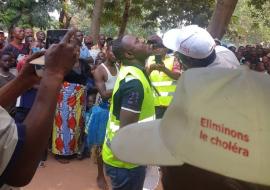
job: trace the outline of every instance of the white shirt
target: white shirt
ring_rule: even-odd
[[[17,127],[14,120],[11,117],[0,105],[0,175],[2,175],[6,168],[15,150],[18,140],[18,134]],[[5,189],[9,189],[11,188],[4,185],[3,187],[0,187],[1,190]]]
[[[214,60],[215,61],[206,67],[213,67],[226,68],[230,68],[235,69],[240,67],[240,64],[234,53],[228,49],[222,46],[217,46],[215,47],[216,55],[216,59]]]

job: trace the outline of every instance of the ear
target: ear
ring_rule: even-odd
[[[134,59],[134,56],[132,52],[128,51],[124,53],[125,57],[128,59]]]

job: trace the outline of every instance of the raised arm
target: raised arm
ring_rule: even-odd
[[[76,30],[70,30],[59,44],[51,46],[47,51],[45,55],[45,62],[46,68],[42,79],[40,85],[36,99],[31,110],[23,123],[23,127],[25,127],[25,140],[22,149],[20,153],[14,162],[14,164],[7,176],[7,184],[14,186],[23,186],[29,183],[34,175],[35,172],[43,153],[46,147],[52,130],[54,114],[55,113],[57,98],[63,79],[66,73],[71,70],[76,60],[76,56],[79,49],[76,42],[69,42]]]
[[[40,80],[35,74],[35,71],[32,65],[26,64],[22,72],[19,73],[18,77],[11,81],[0,89],[0,105],[4,108],[6,108],[16,101],[17,97],[19,96],[25,91],[30,88]],[[28,63],[32,60],[44,54],[46,52],[38,52],[29,57],[26,62]]]

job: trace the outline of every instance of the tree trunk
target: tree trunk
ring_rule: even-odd
[[[129,12],[131,4],[131,0],[125,0],[125,7],[124,12],[122,17],[122,21],[120,27],[118,37],[119,35],[119,37],[124,35],[128,20],[129,16]]]
[[[95,4],[93,10],[91,22],[91,34],[95,43],[97,42],[98,37],[100,30],[100,23],[101,17],[103,10],[104,4],[104,0],[95,0]]]
[[[67,5],[68,7],[67,0],[61,0],[62,8],[60,12],[59,21],[59,28],[63,29],[67,29],[70,25],[70,22],[72,18],[69,14],[68,16],[67,9]]]
[[[232,15],[235,9],[238,0],[217,0],[216,6],[214,12],[207,30],[208,30],[211,35],[215,38],[221,39],[225,33],[226,31]]]
[[[65,15],[65,11],[63,9],[60,11],[59,22],[59,28],[62,28],[60,29],[64,28],[64,21]]]

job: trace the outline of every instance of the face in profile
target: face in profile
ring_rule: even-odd
[[[46,36],[44,32],[42,31],[38,31],[40,32],[37,32],[36,36],[38,41],[42,41],[43,42],[45,40]]]
[[[131,35],[127,35],[123,37],[122,42],[123,46],[125,50],[127,59],[136,59],[142,62],[144,62],[147,58],[148,57],[153,54],[153,49],[151,45],[146,43],[142,41],[137,37]]]

